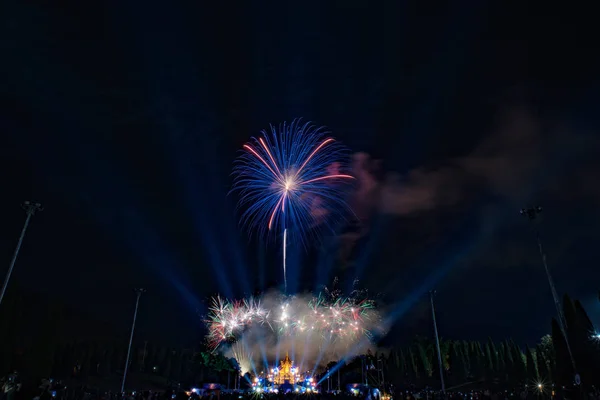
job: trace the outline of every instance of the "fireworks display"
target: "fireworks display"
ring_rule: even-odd
[[[241,301],[229,301],[218,297],[214,299],[208,315],[207,323],[209,331],[207,337],[210,347],[214,349],[223,343],[231,343],[241,339],[249,328],[258,326],[269,329],[278,337],[297,337],[310,335],[325,343],[339,343],[349,346],[363,338],[371,339],[373,329],[381,329],[381,320],[372,300],[362,296],[342,297],[326,290],[315,297],[303,296],[270,296],[266,302],[252,298]]]
[[[239,207],[243,210],[240,223],[263,237],[272,232],[283,237],[283,260],[284,294],[271,292],[258,298],[232,301],[218,297],[213,299],[206,321],[208,328],[207,343],[214,350],[226,344],[225,351],[243,362],[245,370],[269,360],[278,360],[282,350],[300,356],[300,365],[310,362],[318,363],[363,351],[370,346],[373,332],[383,333],[382,320],[372,301],[364,292],[355,290],[348,298],[337,292],[326,289],[317,296],[307,295],[288,296],[286,270],[287,242],[303,242],[309,232],[315,234],[318,228],[330,226],[334,216],[343,217],[349,210],[344,200],[346,184],[354,178],[349,173],[346,150],[320,127],[294,120],[291,124],[284,123],[277,128],[272,127],[243,146],[243,152],[236,162],[233,172],[234,178],[233,190],[240,193]]]
[[[240,204],[244,209],[241,222],[263,234],[279,226],[281,231],[292,228],[303,237],[307,230],[321,222],[322,215],[332,210],[339,210],[345,207],[339,183],[354,178],[348,173],[345,161],[347,155],[342,146],[332,138],[327,136],[323,128],[316,127],[309,122],[302,124],[298,119],[289,124],[284,123],[277,129],[271,125],[270,132],[262,131],[262,137],[254,138],[243,146],[244,151],[234,167],[234,189],[240,192]]]

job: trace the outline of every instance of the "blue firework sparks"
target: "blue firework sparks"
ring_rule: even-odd
[[[302,123],[298,119],[289,124],[284,123],[277,128],[271,126],[269,131],[263,130],[261,136],[252,138],[243,148],[243,153],[236,162],[234,169],[234,189],[240,192],[240,205],[244,210],[241,220],[242,224],[257,231],[262,235],[274,230],[293,228],[302,239],[310,228],[320,224],[323,218],[332,211],[346,208],[341,184],[354,178],[348,172],[346,163],[347,153],[343,146],[327,135],[324,128],[315,126],[310,122]]]

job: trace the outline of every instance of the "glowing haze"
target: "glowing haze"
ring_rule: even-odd
[[[326,289],[316,296],[308,294],[291,296],[286,296],[274,290],[258,298],[251,298],[239,301],[230,301],[215,297],[206,321],[209,331],[207,338],[208,344],[214,349],[221,348],[228,356],[236,358],[242,369],[242,373],[264,371],[267,364],[271,364],[283,358],[287,352],[301,369],[312,370],[331,361],[362,354],[368,349],[373,347],[372,339],[374,335],[384,334],[386,330],[383,324],[380,313],[376,310],[374,301],[367,298],[365,292],[354,291],[350,297],[342,297],[336,292],[330,292]]]

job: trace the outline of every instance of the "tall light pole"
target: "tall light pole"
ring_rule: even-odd
[[[441,386],[444,397],[445,397],[446,393],[444,377],[443,372],[443,365],[440,346],[436,317],[434,303],[434,299],[435,291],[433,290],[429,292],[430,296],[430,300],[432,313],[432,317],[436,343],[438,359],[440,374]]]
[[[363,384],[365,384],[367,383],[365,377],[365,370],[364,355],[362,355],[361,358],[361,368],[362,374],[361,379]]]
[[[564,338],[575,375],[575,381],[580,385],[580,378],[578,373],[577,373],[575,361],[572,353],[566,328],[567,326],[562,307],[550,272],[547,263],[546,255],[543,248],[539,232],[535,224],[536,217],[542,212],[542,206],[530,207],[532,208],[521,209],[520,214],[528,218],[535,233],[539,252],[545,270],[557,313],[559,326]]]
[[[381,386],[384,392],[385,392],[385,385],[384,366],[384,360],[380,358],[379,360],[378,358],[378,366],[380,370],[381,376]]]
[[[22,204],[22,208],[26,211],[27,216],[23,227],[13,256],[6,276],[0,294],[0,304],[1,304],[7,288],[10,278],[24,238],[27,229],[32,216],[34,215],[36,211],[42,211],[42,207],[40,203],[35,203],[26,201]]]
[[[134,289],[137,295],[135,309],[133,317],[133,321],[131,331],[130,337],[127,354],[126,361],[124,369],[121,389],[121,393],[124,393],[126,379],[129,363],[130,356],[132,343],[135,327],[140,298],[141,296],[146,290],[142,288]]]

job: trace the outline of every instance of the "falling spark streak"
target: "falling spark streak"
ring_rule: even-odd
[[[287,294],[287,278],[286,263],[287,237],[287,229],[284,229],[283,244],[283,262],[284,282],[284,293]]]
[[[275,175],[277,175],[264,159],[250,146],[246,144],[246,145],[242,146],[245,148],[253,154]]]
[[[334,141],[334,139],[332,138],[328,138],[321,143],[309,156],[304,162],[295,175],[297,177],[298,175],[303,169],[306,165],[319,150],[327,144]]]
[[[276,214],[277,210],[282,202],[283,202],[284,198],[282,197],[276,205],[274,209],[268,224],[269,230],[271,229],[274,218]]]
[[[279,168],[267,146],[264,141],[263,138],[260,138],[259,140],[261,144],[269,156],[273,164],[277,170],[278,174],[281,175]]]
[[[300,184],[305,184],[314,182],[322,180],[327,179],[341,178],[354,179],[354,177],[350,175],[340,174],[336,174],[334,175],[330,175],[317,178],[301,182]]]

